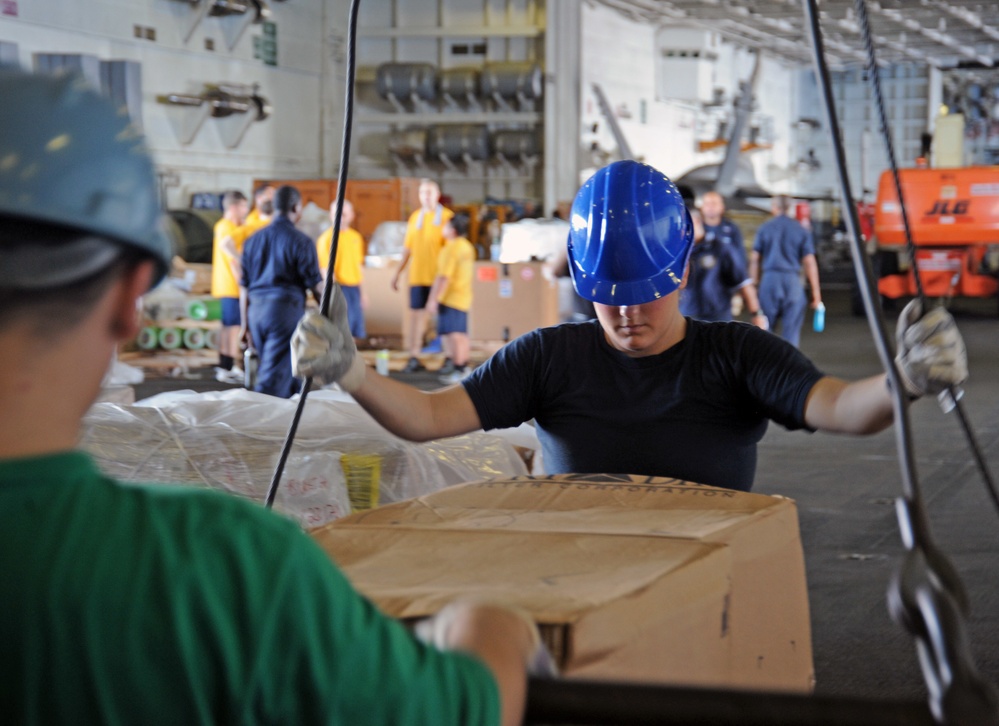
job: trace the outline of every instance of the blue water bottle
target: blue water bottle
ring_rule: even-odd
[[[824,304],[820,302],[814,311],[813,322],[813,330],[816,332],[821,332],[824,330],[825,322],[825,308]]]

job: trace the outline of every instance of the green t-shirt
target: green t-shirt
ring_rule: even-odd
[[[498,724],[500,707],[496,683],[483,663],[463,654],[438,652],[413,640],[401,624],[385,616],[356,592],[319,547],[294,524],[250,502],[213,491],[122,484],[104,477],[85,453],[70,453],[0,462],[0,719],[19,724],[90,723],[113,724]]]

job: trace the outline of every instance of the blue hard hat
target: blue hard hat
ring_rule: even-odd
[[[617,161],[597,171],[580,189],[571,209],[568,257],[573,284],[579,295],[593,302],[609,305],[631,305],[649,302],[674,292],[680,286],[693,242],[693,225],[681,195],[674,184],[663,174],[652,167],[635,161]]]
[[[0,71],[0,194],[0,217],[50,225],[138,250],[152,258],[158,266],[154,284],[166,274],[171,260],[171,244],[163,225],[154,166],[140,133],[131,125],[127,113],[91,89],[78,75],[45,76],[8,69]]]

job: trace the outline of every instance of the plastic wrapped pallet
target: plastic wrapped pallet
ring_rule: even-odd
[[[389,434],[355,403],[334,392],[319,391],[310,394],[274,505],[306,527],[319,526],[359,509],[427,494],[449,485],[490,476],[526,474],[525,462],[506,438],[482,432],[415,445]],[[81,447],[95,457],[103,472],[125,481],[187,484],[223,490],[263,502],[297,402],[239,390],[209,393],[178,392],[159,395],[132,405],[96,403],[84,418]],[[352,508],[348,484],[353,488],[354,504]]]

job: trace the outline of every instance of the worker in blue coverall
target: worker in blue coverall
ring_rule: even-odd
[[[708,236],[701,220],[701,213],[696,210],[690,211],[694,232],[694,244],[690,255],[687,282],[680,294],[680,313],[699,320],[720,322],[733,320],[732,301],[733,294],[739,294],[744,301],[751,322],[764,330],[768,329],[768,321],[760,309],[756,289],[734,247],[714,235]]]
[[[259,361],[255,391],[289,399],[296,391],[296,383],[292,368],[289,344],[296,325],[304,312],[307,291],[312,290],[318,301],[322,297],[323,285],[315,245],[311,238],[294,227],[302,213],[302,197],[296,188],[286,185],[278,188],[274,196],[275,215],[271,224],[251,236],[244,244],[240,296],[244,339],[249,325],[249,343],[257,350]]]
[[[297,372],[323,382],[338,381],[384,428],[405,439],[422,441],[535,421],[547,473],[597,472],[668,476],[726,488],[750,490],[755,476],[757,446],[771,419],[788,428],[858,434],[875,433],[892,424],[893,406],[885,373],[852,382],[821,373],[800,351],[774,335],[744,323],[707,323],[682,316],[677,308],[693,239],[691,218],[674,183],[652,167],[632,161],[618,161],[598,171],[578,192],[572,208],[568,247],[569,264],[576,291],[594,303],[597,320],[538,328],[510,342],[458,384],[428,393],[370,371],[356,351],[347,326],[346,305],[333,305],[331,320],[311,310],[300,323],[292,343]],[[923,316],[917,300],[899,320],[898,365],[907,393],[914,396],[937,392],[967,377],[967,356],[952,317],[941,307]]]
[[[742,233],[738,226],[724,215],[725,209],[724,197],[716,191],[709,191],[704,194],[701,199],[700,209],[707,238],[717,239],[723,244],[731,246],[744,268],[748,270],[748,261]]]
[[[780,194],[772,199],[771,210],[774,216],[758,228],[750,259],[750,274],[758,288],[761,307],[774,330],[780,325],[779,335],[797,348],[808,304],[801,280],[802,269],[809,284],[812,308],[816,310],[822,303],[817,262],[812,235],[801,224],[787,215],[790,208],[790,198]]]

